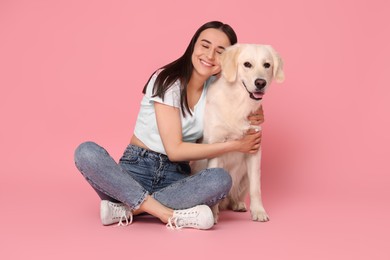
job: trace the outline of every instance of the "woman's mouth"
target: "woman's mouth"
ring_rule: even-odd
[[[207,62],[201,59],[200,58],[200,63],[201,63],[206,66],[209,67],[213,67],[214,65],[214,64]]]

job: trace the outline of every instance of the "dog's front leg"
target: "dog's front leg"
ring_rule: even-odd
[[[217,224],[218,223],[219,215],[219,203],[216,204],[211,207],[211,209],[213,214],[214,220],[214,224]]]
[[[255,154],[247,156],[247,166],[249,182],[250,202],[250,208],[252,220],[256,221],[260,221],[264,222],[270,220],[263,206],[261,194],[261,180],[260,182],[261,176],[261,147],[258,152]]]
[[[213,159],[209,159],[207,164],[207,168],[213,168],[222,167],[220,160],[217,158],[211,158]],[[214,223],[216,224],[218,223],[219,213],[219,203],[218,203],[211,207],[212,213],[213,211]]]
[[[214,168],[223,167],[220,164],[220,160],[219,162],[218,158],[211,158],[213,159],[209,159],[207,163],[207,168]]]

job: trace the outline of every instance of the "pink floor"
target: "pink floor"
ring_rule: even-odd
[[[158,258],[170,256],[174,259],[195,259],[209,257],[221,257],[225,259],[248,257],[278,259],[389,259],[388,241],[390,212],[388,203],[389,193],[374,189],[361,191],[339,185],[329,186],[320,191],[309,187],[305,190],[297,187],[288,187],[269,176],[265,177],[264,186],[265,205],[272,220],[266,223],[251,222],[249,213],[222,212],[219,223],[212,230],[202,231],[188,229],[179,231],[168,230],[161,222],[150,216],[136,217],[132,225],[125,227],[110,226],[106,227],[100,225],[99,212],[99,202],[94,193],[73,169],[68,172],[52,172],[52,174],[60,174],[65,177],[50,180],[44,183],[30,180],[33,185],[25,185],[22,192],[2,203],[1,237],[3,259],[93,259],[137,257]]]
[[[189,13],[186,1],[146,1],[20,0],[16,1],[0,1],[0,239],[0,259],[290,259],[294,260],[331,259],[390,259],[389,239],[390,229],[390,173],[389,160],[390,134],[389,39],[385,37],[389,20],[389,2],[379,0],[343,1],[241,1],[239,15],[237,5],[226,1],[195,1]],[[284,59],[286,80],[283,84],[273,83],[264,100],[265,119],[263,137],[262,182],[264,203],[272,221],[255,224],[248,213],[222,212],[219,224],[209,231],[185,230],[171,231],[151,216],[137,217],[129,227],[102,227],[99,218],[99,200],[73,165],[73,151],[80,142],[91,140],[105,147],[115,159],[119,158],[131,136],[138,110],[142,87],[152,71],[182,54],[195,29],[205,22],[214,19],[225,21],[235,28],[241,42],[272,44]]]

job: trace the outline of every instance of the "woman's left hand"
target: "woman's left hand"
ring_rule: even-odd
[[[263,123],[264,121],[264,117],[263,108],[261,105],[260,108],[256,111],[248,116],[248,120],[249,120],[251,125],[259,125]]]

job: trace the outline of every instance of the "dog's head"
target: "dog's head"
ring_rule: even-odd
[[[243,86],[249,94],[252,99],[260,101],[274,78],[276,82],[281,82],[284,80],[283,61],[277,52],[269,45],[247,44],[236,44],[227,48],[222,54],[220,59],[222,72],[222,76],[229,82],[238,82],[243,85]]]

